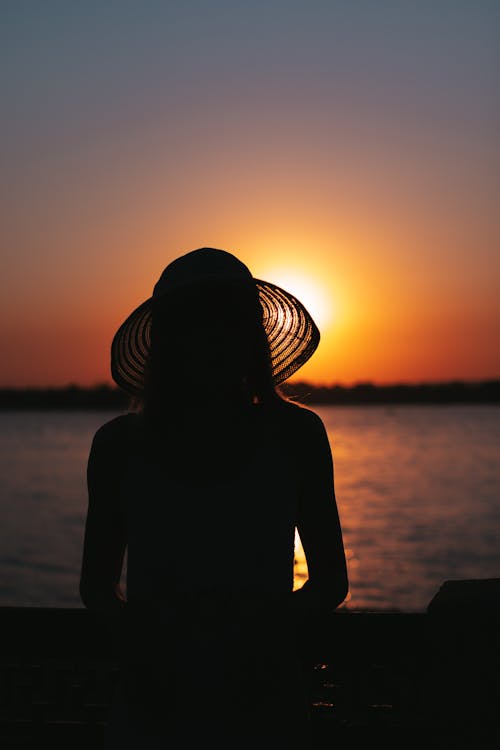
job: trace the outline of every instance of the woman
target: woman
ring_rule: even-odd
[[[340,605],[347,595],[348,583],[341,528],[334,492],[332,455],[323,423],[313,411],[286,401],[277,386],[297,370],[315,351],[320,335],[310,315],[296,298],[273,284],[253,278],[247,267],[230,252],[202,247],[179,257],[165,268],[151,296],[130,315],[117,332],[112,343],[111,368],[116,383],[136,399],[134,410],[108,421],[95,434],[88,461],[88,504],[80,588],[83,605],[105,616],[121,637],[124,676],[109,719],[109,747],[195,747],[199,740],[216,742],[218,747],[305,747],[308,736],[308,698],[298,650],[301,629],[308,616]],[[308,567],[308,581],[293,592],[295,530],[300,536]],[[127,551],[126,597],[119,587]]]

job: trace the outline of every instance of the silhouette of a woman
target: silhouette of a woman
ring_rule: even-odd
[[[129,316],[112,339],[111,373],[118,385],[137,399],[134,409],[103,424],[95,433],[88,461],[88,503],[80,587],[83,604],[115,624],[123,656],[123,678],[109,718],[108,747],[193,748],[202,740],[219,748],[307,747],[309,714],[307,689],[297,648],[302,626],[309,615],[339,606],[347,595],[348,583],[341,527],[335,498],[332,455],[324,426],[318,414],[281,397],[278,385],[306,362],[318,345],[319,333],[307,310],[293,295],[269,282],[253,278],[247,267],[230,252],[202,247],[177,258],[163,272],[151,296]],[[297,529],[307,561],[308,581],[294,592],[294,542]],[[119,589],[126,551],[126,595]]]

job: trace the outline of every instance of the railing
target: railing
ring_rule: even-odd
[[[475,607],[455,609],[429,608],[428,613],[373,612],[338,610],[316,624],[304,641],[303,659],[310,676],[310,697],[315,743],[320,749],[345,741],[350,749],[383,742],[386,748],[500,748],[500,658],[499,619],[497,611]],[[112,644],[91,613],[84,609],[59,609],[0,607],[1,644],[0,725],[0,745],[1,749],[45,747],[100,749],[113,690],[119,675],[119,662]],[[209,677],[193,687],[193,713],[209,686]]]

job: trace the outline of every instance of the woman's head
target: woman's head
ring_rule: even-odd
[[[168,399],[168,393],[196,393],[202,396],[230,396],[246,402],[261,402],[274,392],[269,345],[262,321],[262,309],[256,287],[252,282],[214,282],[196,284],[155,300],[152,307],[151,342],[147,371],[145,398],[158,398],[163,391]]]
[[[148,400],[146,391],[158,393],[162,387],[174,398],[176,393],[193,387],[209,389],[224,388],[243,394],[254,402],[262,400],[275,393],[275,387],[290,376],[310,358],[319,343],[319,331],[307,310],[292,294],[269,282],[254,278],[247,267],[233,254],[214,248],[200,248],[180,256],[165,268],[154,288],[153,295],[134,310],[116,332],[111,346],[111,372],[116,383],[135,397]]]

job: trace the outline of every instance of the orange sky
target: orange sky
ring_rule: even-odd
[[[214,3],[214,18],[177,9],[146,3],[140,17],[126,6],[114,17],[108,8],[72,8],[53,18],[33,3],[24,14],[8,11],[0,46],[3,70],[8,70],[4,99],[9,115],[2,145],[7,146],[0,209],[2,250],[0,386],[109,383],[109,349],[113,333],[128,313],[148,295],[162,270],[175,256],[204,245],[234,251],[257,276],[283,285],[302,298],[317,321],[322,335],[317,353],[294,377],[325,384],[367,381],[383,383],[500,378],[499,322],[500,230],[498,221],[500,100],[498,83],[500,14],[488,3],[469,4],[458,2],[432,17],[434,3],[405,13],[389,3],[350,10],[343,3],[319,4],[311,15],[292,2],[285,16],[270,15],[267,4]]]

